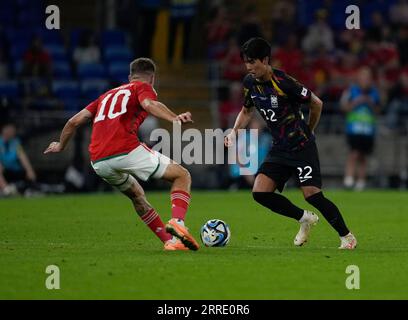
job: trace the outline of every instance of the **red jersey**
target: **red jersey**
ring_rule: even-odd
[[[138,137],[138,129],[148,115],[148,113],[142,108],[141,103],[147,98],[153,100],[157,100],[157,94],[150,84],[138,81],[134,81],[130,83],[108,91],[85,108],[93,114],[93,127],[91,141],[89,148],[90,156],[92,162],[115,156],[126,154],[130,152],[140,145]]]

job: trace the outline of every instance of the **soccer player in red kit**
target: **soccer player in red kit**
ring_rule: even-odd
[[[147,58],[138,58],[130,64],[129,83],[113,89],[105,93],[71,118],[66,124],[62,131],[59,142],[52,142],[44,152],[44,154],[62,152],[78,127],[92,119],[93,127],[91,141],[89,148],[92,167],[98,175],[108,183],[118,189],[131,200],[137,213],[146,224],[164,244],[164,250],[198,250],[199,246],[184,224],[184,219],[190,202],[191,176],[187,170],[167,157],[149,148],[138,140],[137,133],[140,126],[149,114],[171,122],[185,123],[192,122],[192,115],[188,112],[176,115],[163,104],[157,100],[157,95],[153,87],[155,79],[156,66],[153,61]],[[172,183],[171,194],[172,218],[165,226],[158,214],[147,200],[144,191],[135,178],[146,181],[151,178],[167,180]]]

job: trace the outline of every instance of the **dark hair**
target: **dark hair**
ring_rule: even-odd
[[[135,60],[130,64],[130,75],[132,76],[138,74],[152,74],[156,72],[156,66],[152,59],[146,58],[139,58]]]
[[[271,46],[267,41],[262,38],[256,37],[257,38],[252,38],[243,44],[241,48],[241,54],[240,52],[241,59],[246,60],[255,60],[257,59],[262,60],[266,57],[268,57],[270,62],[271,56]]]

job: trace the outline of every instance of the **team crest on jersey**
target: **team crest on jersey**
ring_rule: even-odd
[[[272,108],[278,108],[278,97],[273,95],[271,97],[271,104]]]

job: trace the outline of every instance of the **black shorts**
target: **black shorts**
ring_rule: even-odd
[[[372,153],[374,148],[374,136],[356,135],[347,135],[347,142],[351,150],[355,150],[367,155]]]
[[[271,150],[257,172],[257,174],[264,174],[276,182],[278,191],[282,192],[286,183],[293,175],[295,178],[298,186],[313,186],[320,189],[322,185],[318,152],[315,142],[311,142],[305,149],[295,152],[286,152],[278,150]]]

